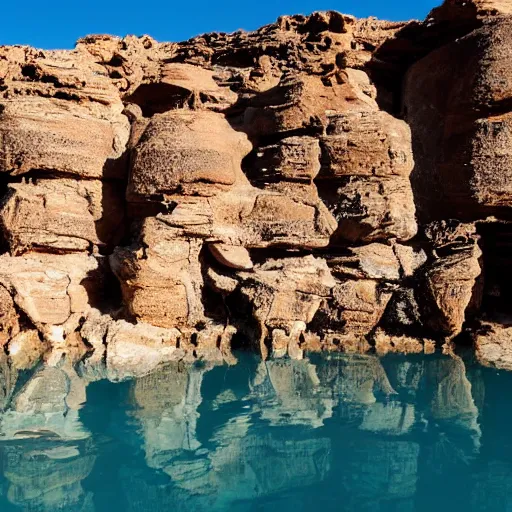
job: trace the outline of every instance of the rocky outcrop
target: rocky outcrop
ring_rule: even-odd
[[[371,19],[361,20],[332,11],[303,16],[282,16],[277,22],[250,33],[209,34],[181,43],[159,43],[148,37],[89,36],[79,41],[73,51],[41,51],[22,46],[0,48],[0,333],[0,344],[25,366],[41,357],[53,365],[64,355],[94,374],[106,360],[106,371],[120,379],[135,371],[143,375],[159,364],[198,358],[233,361],[231,350],[245,345],[265,356],[302,358],[307,351],[427,352],[472,330],[473,322],[493,311],[505,312],[511,302],[494,266],[507,264],[508,225],[511,220],[509,128],[510,103],[509,70],[511,10],[508,1],[446,1],[423,22],[393,23]]]

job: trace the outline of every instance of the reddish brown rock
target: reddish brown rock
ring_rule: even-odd
[[[350,76],[346,74],[323,81],[318,77],[303,75],[287,77],[281,81],[279,85],[255,97],[250,103],[244,114],[244,123],[250,134],[254,137],[303,129],[309,130],[322,127],[327,125],[327,116],[329,112],[362,109],[371,110],[376,108],[375,102],[361,91],[356,83],[350,80]]]
[[[433,52],[413,66],[407,76],[404,98],[407,120],[411,126],[415,148],[416,168],[413,174],[413,183],[421,218],[427,220],[452,217],[467,220],[493,214],[508,215],[504,209],[511,205],[510,172],[510,110],[508,106],[512,93],[512,77],[508,64],[511,52],[511,19],[499,18],[459,40]]]
[[[176,110],[163,114],[157,114],[149,122],[133,151],[129,193],[143,197],[166,194],[170,195],[177,192],[187,195],[198,195],[211,196],[227,189],[243,178],[240,168],[242,158],[249,153],[251,146],[244,135],[234,130],[222,115],[206,111],[192,111]]]
[[[383,112],[366,109],[332,114],[328,117],[327,135],[321,138],[322,156],[322,169],[319,177],[322,196],[338,222],[338,228],[333,239],[353,242],[369,242],[394,238],[403,241],[413,238],[417,231],[414,200],[409,180],[409,176],[414,165],[409,128],[405,123]]]
[[[327,135],[321,139],[322,153],[322,169],[321,178],[330,179],[346,176],[373,176],[382,177],[403,176],[408,177],[413,169],[414,163],[412,155],[410,130],[407,124],[382,111],[360,110],[337,113],[330,116],[327,128]]]
[[[475,246],[438,259],[426,268],[422,290],[427,306],[427,322],[435,331],[447,336],[453,336],[460,333],[466,317],[466,311],[475,293],[475,283],[481,272],[479,260],[482,252]]]
[[[328,314],[329,321],[332,322],[333,330],[342,334],[366,335],[376,326],[383,314],[387,304],[391,297],[391,293],[385,289],[381,289],[377,281],[369,280],[348,280],[337,284],[333,291],[333,300],[329,303]]]
[[[368,351],[372,343],[380,353],[431,351],[433,344],[425,339],[455,338],[470,318],[494,304],[506,308],[506,294],[496,295],[496,262],[506,269],[508,245],[505,227],[494,237],[494,225],[504,226],[512,216],[511,161],[510,2],[448,0],[424,22],[398,23],[355,19],[332,11],[285,17],[257,31],[201,35],[183,43],[158,43],[150,37],[91,36],[80,40],[73,51],[40,51],[25,47],[0,47],[0,219],[2,231],[0,262],[0,343],[16,349],[29,333],[50,345],[46,363],[57,366],[64,357],[75,363],[91,348],[95,354],[84,363],[96,377],[110,371],[116,380],[172,360],[205,358],[230,361],[230,339],[237,330],[263,354],[301,359],[306,350]]]

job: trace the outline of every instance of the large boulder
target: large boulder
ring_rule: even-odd
[[[433,253],[434,259],[422,268],[420,280],[420,297],[422,304],[422,309],[426,324],[438,334],[448,337],[452,337],[460,333],[467,316],[473,310],[478,309],[481,299],[481,288],[482,282],[478,279],[482,271],[480,262],[482,254],[475,231],[475,226],[471,224],[449,223],[432,223],[427,229],[427,235],[430,239],[434,249]]]
[[[273,134],[291,132],[298,130],[317,130],[327,125],[327,115],[329,111],[335,111],[354,110],[363,108],[366,110],[377,109],[375,101],[364,93],[351,75],[344,73],[330,80],[326,80],[316,76],[300,75],[293,75],[283,78],[279,85],[254,97],[250,102],[244,114],[244,123],[249,134],[256,138]]]
[[[129,195],[148,197],[165,194],[170,195],[177,192],[186,195],[200,195],[211,196],[230,187],[244,178],[240,168],[242,158],[250,152],[251,146],[245,135],[233,129],[223,115],[207,111],[174,110],[169,112],[154,115],[148,123],[133,151],[129,188]]]
[[[321,137],[322,157],[322,169],[319,175],[318,185],[322,197],[338,222],[338,228],[333,237],[333,241],[370,242],[393,238],[404,241],[413,238],[417,231],[414,200],[409,179],[414,163],[412,154],[410,130],[405,123],[384,112],[365,109],[329,114],[325,137]]]
[[[259,349],[265,358],[268,354],[268,348],[266,344],[272,337],[272,332],[276,330],[280,333],[272,338],[276,342],[282,334],[293,335],[293,340],[286,339],[286,346],[292,341],[292,352],[299,341],[299,337],[313,319],[323,301],[331,296],[331,289],[335,286],[335,282],[324,260],[310,256],[306,257],[293,257],[277,260],[271,259],[266,262],[255,266],[252,272],[239,272],[236,277],[240,281],[239,288],[241,293],[252,305],[252,315],[257,324],[259,333]],[[290,346],[285,351],[290,351]]]

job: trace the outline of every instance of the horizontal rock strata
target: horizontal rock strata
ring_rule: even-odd
[[[42,356],[53,365],[64,355],[76,362],[88,358],[104,359],[110,371],[120,379],[135,367],[148,369],[163,362],[199,358],[232,360],[233,348],[253,348],[264,356],[302,358],[305,351],[432,352],[435,346],[469,337],[475,340],[479,357],[489,364],[508,366],[507,315],[512,304],[507,275],[512,256],[512,191],[510,183],[512,87],[508,63],[512,47],[512,13],[508,1],[446,1],[423,22],[394,23],[370,19],[361,20],[332,11],[284,17],[258,31],[203,35],[182,43],[159,43],[148,37],[90,36],[80,40],[73,51],[43,51],[21,46],[0,48],[0,345],[23,366]]]

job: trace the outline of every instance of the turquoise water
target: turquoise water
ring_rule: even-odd
[[[462,362],[461,358],[422,356],[377,358],[370,356],[313,357],[303,361],[271,361],[262,363],[252,356],[243,356],[237,366],[173,365],[141,378],[114,384],[81,366],[78,370],[39,369],[35,375],[4,375],[5,409],[0,421],[0,511],[129,511],[387,511],[512,511],[512,437],[509,432],[512,421],[512,375]]]

